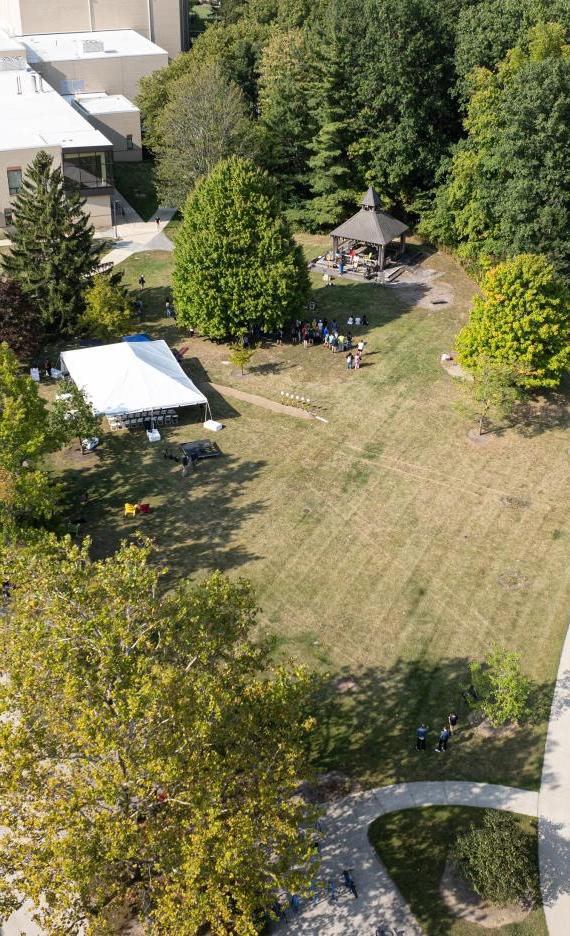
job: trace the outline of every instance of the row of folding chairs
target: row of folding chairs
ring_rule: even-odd
[[[149,413],[134,413],[107,417],[111,430],[130,429],[137,429],[148,428],[153,424],[156,426],[169,426],[178,424],[178,414],[176,410],[164,410],[160,411],[155,411],[153,415]]]

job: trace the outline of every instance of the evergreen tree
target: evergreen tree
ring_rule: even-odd
[[[264,47],[260,63],[259,90],[261,157],[264,166],[277,179],[284,199],[289,205],[302,195],[308,196],[308,180],[307,161],[314,130],[314,121],[308,106],[308,97],[311,69],[306,36],[300,28],[276,31]]]
[[[281,215],[281,205],[275,194],[275,187],[271,178],[250,160],[233,157],[219,163],[210,174],[199,182],[189,197],[184,210],[184,220],[176,238],[173,283],[178,322],[195,328],[208,337],[219,339],[239,336],[256,327],[270,332],[302,313],[308,298],[308,274],[302,251],[294,242],[288,226]]]
[[[306,204],[306,220],[309,226],[315,229],[330,227],[339,223],[354,207],[362,185],[355,176],[355,166],[349,158],[349,148],[353,138],[350,118],[354,108],[354,97],[351,93],[353,70],[350,66],[350,45],[346,31],[349,11],[340,1],[332,0],[322,11],[322,23],[311,32],[313,80],[309,98],[316,134],[310,145],[311,155],[308,159],[310,189],[313,196]]]
[[[0,343],[5,342],[17,356],[20,360],[29,359],[38,354],[41,347],[43,328],[43,324],[37,306],[24,294],[16,281],[0,277]]]
[[[52,156],[41,150],[25,173],[21,190],[14,203],[14,228],[11,234],[11,250],[2,260],[7,275],[18,282],[22,290],[38,307],[46,328],[53,335],[70,334],[84,305],[84,295],[105,248],[104,242],[94,240],[94,229],[83,209],[85,202],[75,190],[67,188],[61,169],[52,167]]]

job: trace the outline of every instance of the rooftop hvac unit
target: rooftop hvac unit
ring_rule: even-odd
[[[83,40],[83,53],[96,53],[104,51],[104,43],[99,40]]]

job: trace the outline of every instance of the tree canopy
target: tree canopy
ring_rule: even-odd
[[[94,229],[84,209],[85,202],[76,190],[66,185],[61,169],[53,167],[52,155],[40,150],[24,174],[21,191],[14,200],[14,217],[10,252],[2,258],[3,267],[8,276],[19,283],[22,290],[38,307],[46,330],[56,335],[73,333],[77,319],[83,308],[85,291],[105,249],[105,242],[94,240]]]
[[[490,269],[482,283],[482,295],[475,297],[469,322],[459,334],[456,342],[461,363],[475,371],[484,363],[502,363],[517,369],[519,385],[525,387],[557,387],[570,362],[570,291],[545,258],[538,255],[522,255]]]
[[[0,839],[1,907],[4,914],[26,899],[32,900],[45,933],[108,934],[123,916],[138,918],[146,932],[170,936],[193,936],[206,923],[212,933],[248,936],[259,931],[260,912],[271,906],[279,890],[301,893],[310,881],[313,812],[294,794],[306,766],[305,743],[313,721],[305,712],[312,685],[305,672],[271,665],[268,647],[251,640],[256,608],[250,585],[243,581],[231,583],[217,573],[199,584],[166,591],[159,586],[162,573],[149,564],[149,544],[124,545],[107,560],[91,561],[88,541],[81,546],[46,536],[39,547],[9,546],[1,555],[1,572],[14,585],[8,613],[0,617],[0,649],[5,677],[0,686],[0,822],[6,830]],[[11,882],[17,876],[17,894]]]
[[[253,124],[249,118],[243,94],[238,85],[226,79],[219,65],[213,63],[197,64],[170,87],[169,97],[156,125],[157,178],[159,194],[163,202],[181,208],[198,179],[208,174],[220,160],[232,155],[251,155],[255,147]]]
[[[28,360],[37,355],[41,347],[43,331],[43,322],[38,308],[34,301],[24,294],[18,282],[0,276],[0,343],[5,342],[14,352],[20,360]]]
[[[219,163],[206,178],[199,181],[189,197],[184,210],[184,219],[176,240],[173,285],[178,321],[194,328],[211,338],[237,336],[255,328],[272,331],[299,314],[306,304],[308,292],[308,276],[301,250],[294,242],[288,226],[283,218],[272,180],[250,160],[234,157]]]
[[[133,304],[127,290],[123,286],[118,273],[114,278],[105,273],[95,275],[85,295],[85,307],[77,322],[77,330],[78,334],[95,338],[105,341],[112,341],[128,333],[134,328],[135,320]]]

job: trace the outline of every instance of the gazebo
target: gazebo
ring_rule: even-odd
[[[401,256],[405,248],[405,236],[409,229],[405,224],[387,214],[380,209],[380,200],[376,191],[371,186],[364,197],[360,210],[354,215],[331,232],[334,259],[346,249],[350,249],[356,244],[369,245],[377,250],[377,257],[378,269],[382,271],[385,265],[386,255],[386,249],[394,240],[400,240],[396,256]]]

